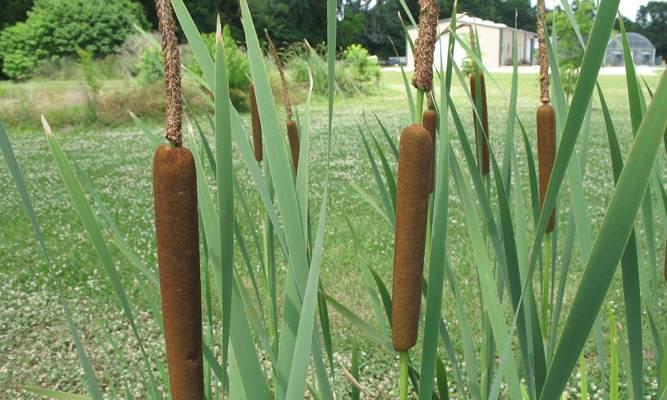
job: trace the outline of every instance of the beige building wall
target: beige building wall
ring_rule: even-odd
[[[478,34],[484,65],[488,68],[494,68],[504,65],[512,65],[512,40],[514,29],[485,21],[475,25]],[[518,56],[520,63],[536,63],[535,56],[533,55],[537,37],[535,33],[521,30],[517,30]],[[442,34],[436,44],[434,60],[434,68],[439,68],[440,62],[440,52],[442,51],[443,65],[447,60],[446,50],[449,39],[449,34]],[[466,50],[456,41],[454,52],[454,61],[460,66],[467,55]],[[414,67],[414,55],[408,43],[406,43],[406,64],[409,69]],[[465,27],[458,30],[458,35],[469,43],[469,29]],[[408,28],[408,35],[414,43],[417,37],[417,27]],[[443,32],[449,27],[449,19],[440,21],[438,32]]]

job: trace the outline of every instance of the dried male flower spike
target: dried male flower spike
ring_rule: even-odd
[[[413,124],[403,130],[400,140],[398,171],[393,273],[392,342],[396,351],[407,351],[416,343],[419,323],[424,256],[430,179],[430,170],[432,161],[433,145],[429,132],[421,125]]]
[[[480,117],[481,117],[481,126],[484,132],[479,132],[479,123],[474,112],[473,113],[473,122],[475,129],[476,144],[479,145],[481,139],[482,149],[477,151],[478,163],[482,175],[488,175],[490,171],[489,145],[488,140],[489,135],[488,114],[486,90],[484,74],[479,71],[479,79],[480,85],[479,92],[481,96],[480,103],[482,110]],[[476,109],[477,99],[477,74],[473,73],[470,77],[470,89],[472,98]],[[480,152],[481,154],[481,161],[480,158]],[[480,135],[482,136],[480,140]]]
[[[538,108],[536,117],[537,129],[538,162],[539,176],[540,199],[541,207],[543,207],[549,181],[551,175],[556,154],[556,138],[555,131],[556,127],[555,114],[553,107],[549,104],[543,104]],[[546,230],[547,234],[553,231],[555,224],[555,212],[552,212]]]
[[[435,111],[429,109],[423,113],[422,123],[423,127],[427,130],[431,138],[433,145],[433,150],[432,161],[430,171],[430,192],[432,193],[434,189],[435,173],[435,152],[437,117],[437,115]],[[428,103],[432,106],[432,101]]]
[[[163,59],[165,74],[166,98],[167,102],[166,107],[166,139],[176,146],[180,146],[182,142],[181,127],[182,109],[181,94],[180,63],[178,43],[174,18],[170,1],[162,0],[156,1],[156,10],[158,15],[159,29],[161,37]]]
[[[415,42],[415,68],[412,83],[414,87],[424,92],[430,91],[432,87],[433,71],[434,52],[437,35],[437,31],[439,12],[438,4],[436,0],[419,0],[420,7],[418,36]]]
[[[297,124],[295,121],[291,119],[287,121],[287,131],[291,154],[293,164],[295,173],[298,171],[298,167],[300,150],[300,142]]]
[[[255,158],[258,162],[263,160],[262,133],[261,125],[257,103],[254,84],[251,83],[249,90],[249,99],[251,114],[252,135],[253,139],[253,146],[254,154]]]
[[[172,395],[174,400],[203,400],[202,328],[197,198],[195,164],[191,151],[183,147],[172,147],[169,143],[158,147],[155,153],[153,163],[153,180],[158,263],[168,367]]]

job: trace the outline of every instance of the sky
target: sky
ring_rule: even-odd
[[[634,21],[638,10],[641,5],[646,5],[650,0],[620,0],[619,10],[622,15]],[[553,4],[560,4],[560,0],[545,0],[545,4],[547,8],[553,8]],[[536,4],[536,0],[531,0],[532,5]]]

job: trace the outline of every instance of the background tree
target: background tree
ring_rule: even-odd
[[[661,1],[650,1],[645,5],[640,7],[637,13],[635,25],[635,31],[644,35],[651,41],[656,48],[656,52],[663,60],[667,60],[667,2]]]
[[[575,85],[584,52],[580,44],[576,34],[570,23],[566,12],[558,7],[547,16],[547,23],[550,30],[555,27],[556,37],[556,47],[561,76],[565,91],[568,97],[571,95]],[[584,40],[586,40],[592,29],[593,22],[595,18],[595,6],[592,0],[577,0],[572,3],[572,8],[574,16]]]

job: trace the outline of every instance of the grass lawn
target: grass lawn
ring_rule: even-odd
[[[55,286],[47,277],[27,217],[10,176],[3,165],[0,170],[0,194],[4,202],[0,212],[0,294],[0,398],[30,398],[18,385],[34,384],[54,389],[83,392],[81,370],[54,291]],[[380,131],[373,114],[377,115],[393,135],[410,122],[400,72],[383,72],[381,93],[369,97],[337,98],[330,203],[327,223],[322,277],[324,290],[371,322],[373,315],[358,269],[360,261],[368,262],[380,271],[386,283],[390,286],[393,235],[388,226],[351,186],[353,181],[377,197],[371,170],[356,126],[367,122],[376,134]],[[143,386],[130,367],[140,361],[135,346],[115,301],[111,289],[63,186],[41,131],[10,132],[11,138],[59,277],[66,285],[66,295],[75,313],[75,319],[100,378],[105,384],[118,388],[126,386],[139,395]],[[111,130],[72,129],[55,132],[68,155],[88,174],[132,247],[148,265],[155,267],[152,197],[151,164],[153,150],[138,128],[130,126]],[[362,383],[375,398],[389,398],[397,392],[395,360],[331,310],[337,366],[350,369],[350,350],[357,344],[362,350]],[[601,222],[613,188],[609,153],[602,114],[595,97],[588,136],[588,157],[583,178],[594,235]],[[459,199],[453,194],[450,205],[449,255],[463,295],[468,299],[466,311],[477,333],[478,286]],[[608,101],[624,155],[632,139],[625,82],[623,76],[602,76],[599,80]],[[511,80],[510,74],[496,74],[488,81],[490,135],[493,148],[499,152],[504,145],[494,138],[504,137]],[[326,147],[326,102],[318,98],[313,105],[312,171],[312,199],[319,204]],[[537,75],[520,75],[517,111],[534,145],[535,113],[539,93]],[[155,322],[142,313],[140,327],[156,349],[163,345]],[[451,293],[446,289],[443,308],[455,342],[459,343],[459,333],[451,306]],[[459,112],[473,120],[461,89],[455,79],[453,94]],[[115,257],[133,295],[138,298],[138,291],[122,258]],[[582,264],[576,260],[566,293],[573,295]],[[618,276],[607,298],[617,303],[623,300]],[[239,179],[252,205],[257,203],[249,183],[244,185],[245,171],[239,171]],[[520,167],[526,165],[523,145],[517,140],[516,146]],[[108,347],[107,329],[117,345],[126,351],[120,353]],[[351,221],[359,240],[353,240],[345,216]],[[658,76],[645,77],[650,87],[656,87]],[[568,212],[568,203],[558,203],[561,214]],[[654,368],[651,354],[646,354],[647,368]],[[667,180],[663,154],[661,175]],[[454,150],[459,153],[458,142],[452,134]],[[346,385],[342,373],[337,385]],[[527,230],[532,230],[532,221],[526,221]],[[160,127],[155,125],[155,134],[159,135]],[[129,362],[130,368],[119,367]]]

